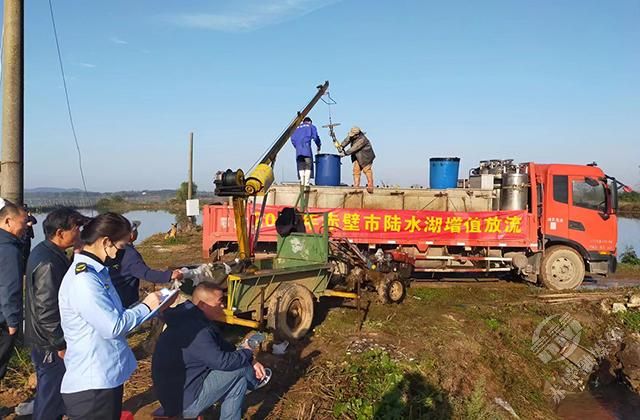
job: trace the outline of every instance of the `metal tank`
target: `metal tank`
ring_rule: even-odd
[[[529,175],[526,173],[506,173],[502,175],[502,184],[500,194],[500,210],[526,210],[527,208],[529,191]]]

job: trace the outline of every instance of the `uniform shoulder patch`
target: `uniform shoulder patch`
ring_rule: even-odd
[[[84,263],[80,262],[82,263],[77,263],[75,267],[75,273],[77,274],[88,271],[88,267],[86,263]]]

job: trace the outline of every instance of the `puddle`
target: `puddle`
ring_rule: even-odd
[[[614,382],[609,385],[602,385],[598,387],[589,386],[591,388],[579,393],[568,394],[561,402],[557,408],[556,413],[559,418],[566,420],[625,420],[638,419],[640,416],[640,397],[628,389],[624,384]]]

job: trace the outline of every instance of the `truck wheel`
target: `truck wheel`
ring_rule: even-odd
[[[385,276],[385,280],[378,284],[377,289],[379,299],[383,304],[401,303],[406,296],[406,285],[397,273],[390,273]]]
[[[585,273],[585,268],[583,259],[574,249],[564,246],[553,246],[546,250],[545,256],[542,261],[541,273],[540,277],[544,286],[552,290],[571,290],[576,288],[582,283]]]
[[[306,287],[295,284],[283,286],[280,290],[273,295],[269,301],[268,310],[268,325],[275,330],[276,334],[289,340],[295,340],[300,339],[305,336],[311,327],[314,314],[314,305],[315,297]]]

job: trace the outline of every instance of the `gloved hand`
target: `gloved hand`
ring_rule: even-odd
[[[346,156],[347,155],[343,152],[345,151],[341,151],[339,154],[339,155],[341,158]]]

